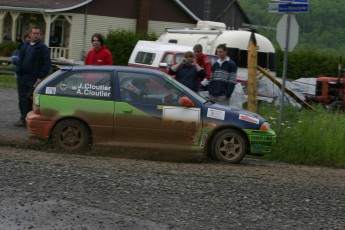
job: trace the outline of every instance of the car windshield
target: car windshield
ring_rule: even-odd
[[[167,77],[177,85],[181,88],[186,91],[196,99],[200,102],[203,103],[205,103],[207,100],[199,95],[195,92],[184,85],[176,80],[172,77],[171,76],[166,74]]]

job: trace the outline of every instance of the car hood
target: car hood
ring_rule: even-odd
[[[226,106],[218,104],[203,104],[204,122],[212,122],[218,125],[230,125],[235,126],[242,129],[260,129],[261,125],[267,120],[258,114],[233,106]]]

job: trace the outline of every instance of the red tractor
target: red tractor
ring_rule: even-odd
[[[344,111],[345,107],[345,89],[344,78],[336,77],[319,76],[316,80],[316,88],[315,95],[311,96],[306,96],[306,101],[313,104],[317,104],[321,103],[323,104],[328,108],[333,109],[338,108]]]

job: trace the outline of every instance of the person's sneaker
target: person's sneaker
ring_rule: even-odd
[[[18,120],[15,124],[14,122],[14,126],[19,127],[25,127],[26,125],[25,121],[21,120]]]

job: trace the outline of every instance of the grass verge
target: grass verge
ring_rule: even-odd
[[[12,72],[1,72],[0,75],[0,88],[17,88],[17,85],[16,80],[14,76],[14,73]]]
[[[277,142],[273,144],[272,152],[263,158],[272,160],[296,164],[313,165],[337,167],[345,168],[345,149],[343,145],[345,137],[344,126],[345,128],[345,114],[338,112],[330,112],[321,107],[317,107],[315,111],[309,110],[299,110],[293,107],[286,107],[284,110],[284,117],[280,132],[279,129],[279,108],[268,106],[260,107],[259,113],[263,115],[270,122],[272,127],[277,133]]]

